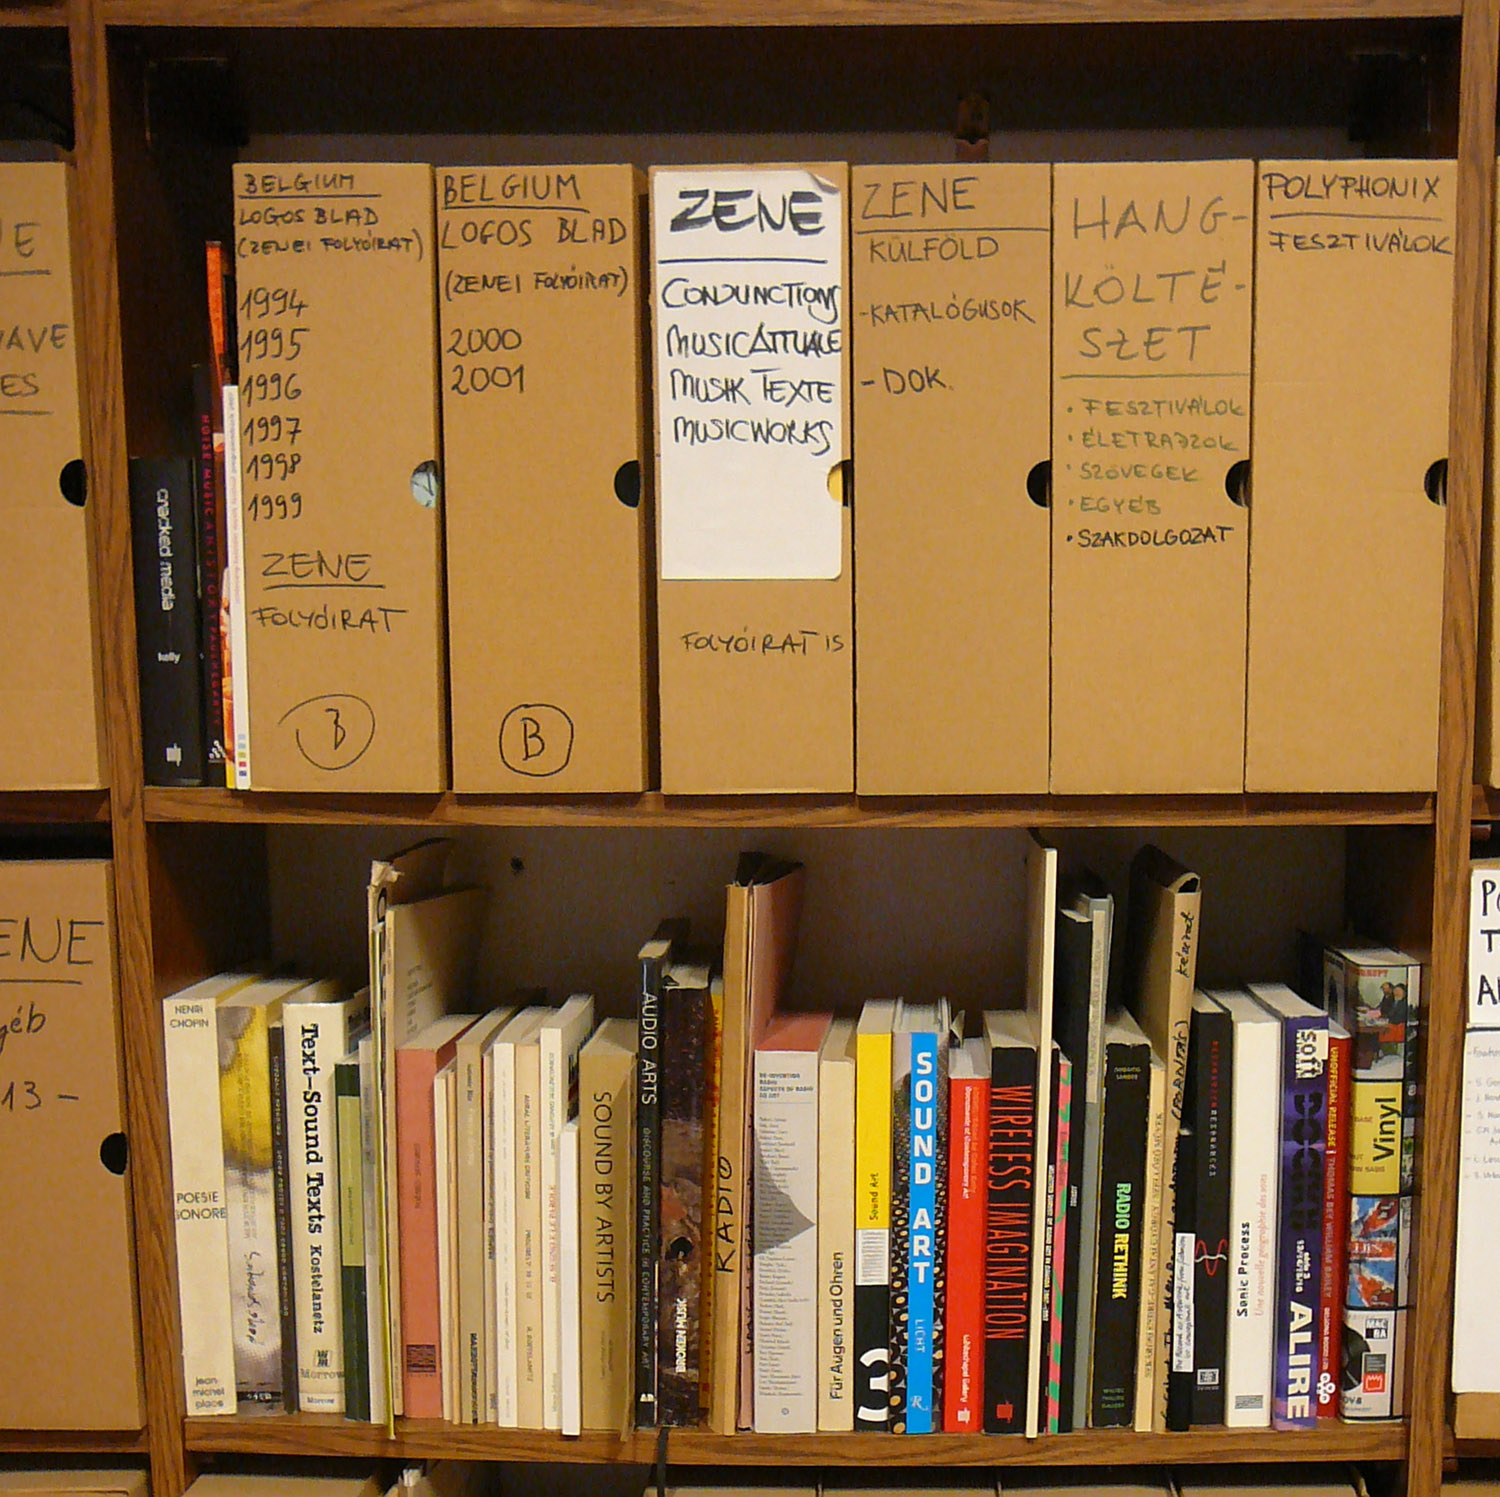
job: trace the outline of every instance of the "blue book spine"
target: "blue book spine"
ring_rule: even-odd
[[[915,1032],[911,1037],[911,1097],[909,1247],[909,1323],[906,1432],[912,1434],[932,1433],[934,1428],[936,1315],[938,1125],[940,1077],[937,1034]]]
[[[1278,1428],[1312,1428],[1317,1424],[1318,1324],[1322,1261],[1321,1221],[1327,1126],[1326,1106],[1327,1018],[1319,1015],[1287,1015],[1283,1020],[1283,1101],[1275,1356],[1273,1386],[1273,1424]]]

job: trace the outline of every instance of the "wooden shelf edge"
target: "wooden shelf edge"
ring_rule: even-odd
[[[44,825],[102,823],[110,821],[110,796],[107,790],[0,791],[0,823]]]
[[[26,27],[64,30],[67,24],[65,6],[60,3],[54,3],[29,4],[0,5],[0,28],[22,28]]]
[[[522,27],[579,28],[596,27],[801,26],[1178,22],[1220,22],[1458,17],[1461,0],[361,0],[336,4],[317,0],[105,0],[104,13],[109,25],[265,27],[302,26],[363,27]]]
[[[974,1435],[895,1436],[854,1434],[722,1436],[699,1430],[672,1430],[666,1454],[673,1465],[914,1466],[1070,1465],[1311,1461],[1398,1461],[1404,1458],[1407,1432],[1402,1422],[1365,1425],[1330,1424],[1298,1432],[1214,1429],[1164,1435],[1101,1431],[1036,1439]],[[494,1460],[646,1464],[655,1460],[656,1433],[648,1430],[624,1435],[589,1431],[576,1439],[545,1432],[448,1425],[440,1422],[400,1421],[394,1441],[381,1428],[325,1416],[243,1415],[185,1420],[185,1442],[189,1451],[209,1453],[487,1459]]]
[[[1290,795],[883,798],[838,796],[677,797],[654,792],[621,796],[512,798],[454,795],[338,795],[243,792],[208,789],[147,789],[144,812],[149,822],[376,824],[427,826],[808,827],[1031,827],[1197,825],[1424,825],[1432,822],[1433,798],[1429,795]]]
[[[148,1454],[148,1440],[145,1431],[104,1431],[0,1430],[0,1454],[112,1455],[117,1454]]]

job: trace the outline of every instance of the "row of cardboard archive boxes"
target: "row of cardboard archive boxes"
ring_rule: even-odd
[[[1455,198],[1452,161],[658,167],[646,181],[630,166],[438,169],[422,165],[242,165],[234,168],[236,294],[224,296],[208,415],[225,389],[221,495],[199,470],[171,485],[155,464],[134,495],[148,780],[283,790],[545,792],[988,794],[1426,790],[1434,784]]]

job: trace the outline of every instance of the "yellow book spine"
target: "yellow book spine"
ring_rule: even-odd
[[[1352,1079],[1349,1146],[1349,1190],[1352,1195],[1395,1195],[1399,1193],[1402,1137],[1403,1085],[1399,1078],[1375,1079],[1356,1076]]]

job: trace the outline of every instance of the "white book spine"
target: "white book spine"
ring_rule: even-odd
[[[817,1267],[818,1057],[816,1052],[757,1052],[755,1056],[753,1218],[754,1428],[761,1433],[816,1433],[818,1408]]]
[[[559,1140],[558,1183],[560,1312],[559,1333],[560,1357],[560,1425],[563,1436],[581,1435],[582,1377],[580,1331],[581,1306],[580,1259],[579,1126],[575,1118],[564,1126]]]
[[[230,681],[234,743],[224,747],[232,754],[235,771],[234,789],[251,789],[251,779],[246,600],[242,498],[240,417],[239,389],[236,385],[225,385],[222,392],[225,451],[225,513],[230,660]]]
[[[1230,1242],[1230,1300],[1225,1373],[1225,1423],[1231,1427],[1266,1427],[1270,1425],[1275,1318],[1276,1229],[1278,1220],[1280,1079],[1280,1025],[1273,1020],[1244,1023],[1236,1013],[1233,1034]]]
[[[231,1317],[226,1196],[215,1013],[213,999],[169,998],[164,1005],[166,1064],[186,1412],[193,1416],[236,1413],[236,1389]]]
[[[498,1408],[496,1357],[496,1297],[495,1274],[497,1247],[496,1221],[494,1095],[494,1046],[483,1052],[481,1088],[482,1129],[481,1152],[482,1156],[483,1270],[483,1322],[485,1329],[485,1361],[486,1381],[482,1422],[496,1423]]]
[[[493,1047],[494,1078],[491,1117],[496,1230],[494,1270],[495,1317],[496,1424],[504,1429],[518,1426],[516,1268],[515,1243],[516,1205],[515,1138],[515,1044],[506,1041]]]
[[[367,1352],[371,1418],[372,1424],[385,1424],[389,1416],[386,1332],[387,1321],[382,1309],[379,1293],[383,1230],[380,1220],[377,1181],[379,1170],[379,1145],[375,1125],[377,1106],[374,1083],[376,1049],[373,1035],[367,1034],[360,1040],[358,1052],[361,1086],[362,1131],[363,1151],[362,1155],[365,1267],[367,1291]]]
[[[550,1430],[561,1428],[560,1306],[560,1244],[559,1151],[561,1131],[567,1120],[567,1080],[562,1029],[549,1023],[539,1031],[541,1106],[539,1169],[542,1189],[541,1212],[541,1306],[543,1397],[543,1427]]]
[[[439,1314],[441,1330],[441,1374],[444,1419],[456,1423],[457,1385],[453,1256],[453,1245],[450,1227],[453,1161],[450,1146],[450,1132],[453,1072],[450,1065],[439,1070],[433,1080],[434,1140],[434,1187],[437,1223]]]
[[[854,1375],[854,1178],[855,1064],[852,1057],[826,1058],[820,1065],[818,1105],[818,1257],[819,1261],[818,1352],[818,1431],[844,1432],[853,1430]]]
[[[347,1051],[351,1005],[333,1002],[285,1004],[282,1017],[287,1101],[288,1168],[297,1350],[299,1406],[306,1412],[342,1412],[344,1408],[344,1371],[336,1117],[333,1071]]]

